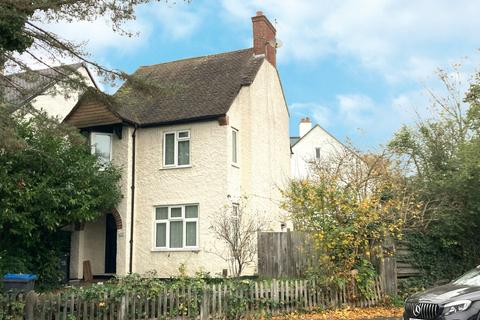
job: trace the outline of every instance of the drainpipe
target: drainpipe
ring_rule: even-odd
[[[136,136],[137,126],[136,124],[134,130],[132,134],[132,168],[131,191],[131,213],[130,234],[130,238],[129,245],[130,243],[129,266],[129,274],[132,274],[133,270],[133,249],[134,227],[134,207],[135,185],[135,163],[136,155],[135,157],[136,145]]]

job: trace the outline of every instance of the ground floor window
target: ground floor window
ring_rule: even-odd
[[[155,234],[155,241],[154,245],[156,249],[190,249],[198,247],[198,204],[188,204],[186,205],[180,205],[160,206],[155,208],[155,224],[154,228]]]

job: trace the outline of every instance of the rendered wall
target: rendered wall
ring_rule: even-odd
[[[227,142],[227,132],[228,126],[220,126],[217,120],[180,125],[149,128],[142,128],[137,131],[136,184],[135,210],[134,261],[134,272],[143,273],[154,270],[161,276],[167,277],[178,273],[178,269],[181,264],[185,264],[188,272],[192,274],[197,271],[209,271],[212,275],[219,274],[226,268],[225,262],[215,254],[220,250],[218,243],[211,235],[209,218],[227,202],[227,155],[225,151]],[[199,207],[199,251],[155,251],[154,246],[154,207],[162,205],[185,204],[198,203]],[[162,167],[163,132],[176,130],[190,130],[190,157],[191,167],[166,169]]]
[[[252,85],[248,87],[243,87],[233,104],[229,112],[230,126],[238,129],[240,137],[240,162],[238,167],[229,165],[229,193],[235,196],[247,196],[250,209],[270,220],[269,229],[278,231],[282,222],[288,220],[284,213],[279,207],[281,200],[280,190],[286,185],[290,176],[289,114],[284,99],[277,71],[271,64],[265,61],[262,65]],[[231,155],[231,138],[229,138],[228,154]]]
[[[72,92],[72,90],[68,90],[68,97],[64,96],[65,90],[59,85],[55,85],[54,88],[49,90],[43,94],[38,96],[32,100],[32,105],[38,110],[42,110],[47,111],[48,115],[58,117],[61,122],[64,119],[76,104],[78,100],[80,92]],[[81,67],[78,71],[82,75],[89,86],[94,86],[92,81],[85,68]],[[55,92],[57,94],[52,94]]]
[[[121,192],[123,196],[116,208],[120,215],[123,229],[117,230],[117,251],[116,264],[117,274],[128,274],[130,222],[129,215],[130,217],[131,181],[132,136],[133,128],[124,125],[122,132],[122,140],[114,134],[112,140],[112,161],[114,165],[121,170],[122,176],[119,184]],[[98,220],[85,224],[83,230],[72,231],[71,241],[70,262],[70,278],[75,279],[81,279],[83,276],[83,261],[90,260],[93,274],[98,275],[104,273],[105,250],[105,217],[103,214]]]
[[[291,160],[291,170],[293,178],[307,178],[310,173],[310,169],[312,161],[315,161],[315,148],[320,147],[320,159],[326,160],[328,157],[342,154],[348,150],[346,147],[319,126],[315,126],[311,131],[307,133],[304,137],[293,146]]]

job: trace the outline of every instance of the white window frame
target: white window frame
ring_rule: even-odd
[[[96,151],[94,142],[95,140],[95,136],[98,135],[105,135],[110,137],[110,143],[109,162],[113,161],[112,160],[112,156],[113,142],[113,133],[98,132],[92,131],[90,134],[90,142],[91,154],[95,155],[96,154],[95,151]]]
[[[153,247],[152,251],[199,251],[199,225],[200,207],[198,203],[188,203],[190,204],[172,205],[163,205],[155,206],[153,212],[153,218],[154,222],[153,227]],[[170,223],[175,221],[183,221],[182,247],[178,248],[170,248]],[[196,222],[196,246],[186,246],[186,226],[187,222]],[[164,247],[157,247],[156,240],[156,236],[157,224],[162,223],[166,225],[166,239]],[[168,207],[168,215],[167,219],[156,219],[156,208]],[[186,206],[197,206],[197,218],[186,218]],[[171,217],[171,208],[181,208],[181,217]]]
[[[231,127],[231,147],[232,145],[231,152],[231,161],[232,165],[237,166],[239,166],[239,130],[233,127]],[[233,148],[233,142],[234,132],[235,134],[236,141],[235,148],[236,149]],[[234,151],[235,149],[236,156],[236,159],[234,159]]]
[[[190,130],[186,130],[166,131],[163,135],[163,163],[162,163],[164,168],[174,168],[191,167],[191,147],[192,147]],[[184,165],[178,165],[178,144],[182,141],[189,141],[189,163]],[[174,164],[166,164],[166,136],[169,134],[174,134]],[[180,133],[184,133],[184,132],[188,133],[188,137],[180,137]]]

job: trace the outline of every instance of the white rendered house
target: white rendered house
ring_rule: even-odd
[[[247,195],[250,211],[269,215],[270,230],[279,230],[285,219],[284,212],[278,207],[281,196],[279,188],[286,184],[290,176],[289,115],[275,63],[275,29],[262,12],[252,18],[254,41],[253,48],[141,67],[133,74],[160,88],[147,94],[137,90],[127,83],[113,96],[112,103],[99,99],[93,94],[85,94],[65,120],[90,137],[93,152],[123,169],[121,184],[123,199],[117,207],[105,213],[96,221],[77,226],[72,233],[70,269],[70,279],[83,278],[83,261],[89,261],[94,275],[140,273],[155,270],[159,276],[167,277],[176,274],[180,265],[184,264],[190,274],[202,270],[215,275],[227,268],[226,262],[215,253],[223,245],[214,238],[210,229],[212,215],[232,199]]]
[[[342,155],[346,152],[354,152],[319,125],[312,126],[310,118],[306,117],[307,118],[302,118],[299,124],[299,136],[295,137],[290,137],[291,151],[291,173],[293,178],[300,179],[304,179],[309,177],[311,173],[311,166],[317,161],[326,161],[329,157]]]
[[[69,114],[83,93],[82,89],[73,90],[68,86],[63,83],[65,78],[70,77],[75,73],[76,81],[83,81],[85,86],[90,87],[97,88],[97,85],[86,65],[82,63],[75,63],[77,64],[64,65],[47,69],[37,70],[31,73],[17,73],[6,76],[9,80],[8,85],[4,86],[6,100],[16,106],[17,110],[29,102],[34,109],[43,111],[52,117],[57,117],[60,122]]]

